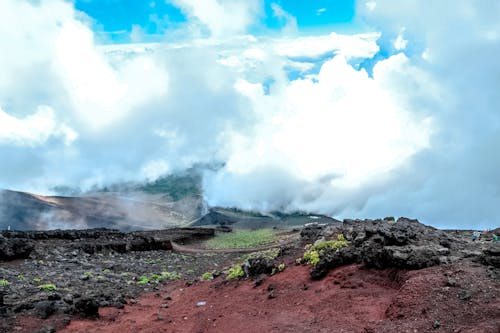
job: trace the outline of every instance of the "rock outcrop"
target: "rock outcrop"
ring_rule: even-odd
[[[309,242],[324,238],[328,239],[333,237],[337,234],[342,234],[349,242],[348,246],[336,250],[326,249],[322,251],[319,261],[312,270],[311,276],[317,279],[322,277],[332,268],[351,263],[363,263],[366,267],[383,268],[418,269],[449,262],[466,257],[475,257],[481,254],[480,248],[474,248],[463,238],[422,224],[416,220],[405,218],[400,218],[396,221],[392,219],[362,220],[344,220],[341,225],[325,226],[311,225],[305,227],[301,234],[305,241]],[[493,245],[482,252],[482,261],[493,266],[498,265],[500,251]]]

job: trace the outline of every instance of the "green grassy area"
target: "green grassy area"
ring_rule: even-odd
[[[247,248],[256,247],[268,244],[276,240],[276,237],[274,233],[271,229],[259,229],[257,230],[236,230],[232,232],[228,233],[222,233],[218,234],[213,238],[207,241],[205,245],[209,248],[218,249],[243,248]]]
[[[190,196],[199,195],[201,192],[201,175],[192,172],[178,175],[169,175],[150,183],[138,187],[139,190],[151,194],[168,194],[175,200],[179,200],[185,197]]]

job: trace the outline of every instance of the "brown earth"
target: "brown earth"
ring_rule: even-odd
[[[166,286],[158,292],[145,294],[139,298],[136,304],[128,305],[123,309],[106,308],[100,309],[100,320],[73,320],[62,332],[219,332],[442,332],[469,332],[500,333],[500,283],[489,276],[489,271],[483,266],[465,261],[452,266],[444,265],[413,271],[364,269],[357,265],[343,266],[329,272],[325,279],[318,281],[311,281],[307,266],[289,266],[284,272],[268,277],[259,287],[251,280],[226,282],[220,279],[209,282],[199,282],[188,287],[179,283]],[[202,306],[197,306],[197,302],[207,302]]]

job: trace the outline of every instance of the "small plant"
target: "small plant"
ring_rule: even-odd
[[[130,272],[122,272],[121,275],[122,276],[126,277],[130,275]]]
[[[319,256],[319,252],[315,250],[308,250],[304,253],[303,260],[304,262],[313,266],[315,266],[319,263],[320,259]]]
[[[89,271],[87,271],[83,273],[84,276],[90,278],[93,276],[93,273]]]
[[[41,281],[41,279],[37,277],[35,277],[34,279],[33,277],[33,281],[35,284],[39,284]]]
[[[186,271],[186,273],[191,274],[195,273],[194,272],[194,270],[192,269],[190,269]]]
[[[151,274],[149,278],[150,282],[159,282],[163,281],[165,277],[163,275],[157,274]]]
[[[138,281],[137,284],[142,284],[140,285],[147,284],[150,282],[150,281],[148,277],[146,276],[140,276]]]
[[[8,280],[4,279],[0,279],[0,286],[6,286],[10,285],[10,282]]]
[[[19,274],[17,277],[17,279],[22,281],[26,279],[25,278],[23,274]]]
[[[38,287],[40,291],[53,291],[57,290],[56,286],[53,284],[46,284],[42,285],[39,285]]]
[[[237,278],[241,278],[245,276],[245,273],[240,265],[236,264],[238,265],[235,265],[229,269],[229,273],[227,277],[227,280],[231,280]]]
[[[202,274],[201,278],[205,280],[212,280],[214,277],[212,272],[206,272]]]
[[[284,271],[286,267],[284,263],[282,263],[278,265],[278,272],[282,272]]]
[[[181,278],[183,276],[179,273],[171,273],[167,271],[163,271],[161,274],[164,278],[171,280],[176,280]]]
[[[314,266],[318,264],[320,260],[320,256],[324,253],[325,250],[335,250],[339,249],[348,245],[349,243],[342,234],[337,235],[337,240],[324,241],[314,245],[306,247],[306,251],[303,256],[303,260],[302,261]]]
[[[110,269],[105,269],[104,268],[103,273],[107,274],[110,273]]]

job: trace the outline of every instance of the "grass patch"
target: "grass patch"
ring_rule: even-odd
[[[226,279],[229,280],[231,280],[237,278],[239,279],[245,276],[245,273],[242,268],[241,265],[235,265],[229,269],[228,274]]]
[[[57,290],[56,286],[53,284],[46,284],[42,285],[39,285],[38,287],[40,291],[53,291]]]
[[[207,241],[206,244],[208,248],[217,249],[244,248],[256,247],[264,245],[271,243],[277,239],[274,233],[271,229],[259,229],[257,230],[236,230],[232,232],[228,233],[222,233],[218,234],[213,238]]]

